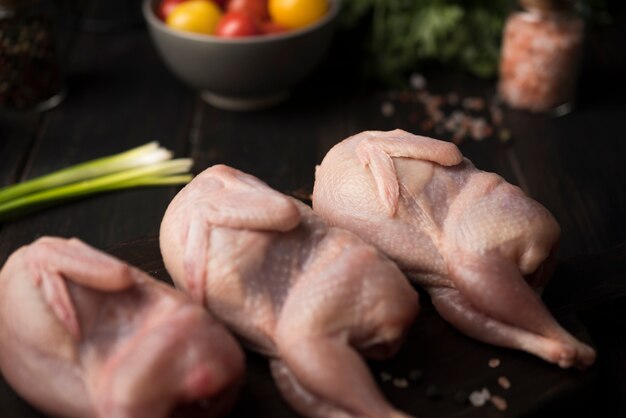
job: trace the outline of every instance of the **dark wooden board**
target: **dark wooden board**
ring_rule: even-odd
[[[422,295],[422,311],[410,332],[408,340],[398,355],[389,361],[370,363],[371,368],[385,394],[394,405],[417,417],[548,417],[557,411],[577,416],[584,411],[592,412],[594,399],[598,396],[594,388],[599,376],[599,369],[595,367],[583,372],[575,370],[562,370],[524,353],[485,345],[463,336],[442,320],[434,310],[427,297]],[[240,399],[230,417],[266,417],[279,418],[298,417],[283,402],[272,381],[266,360],[255,353],[247,352],[247,380]],[[156,238],[148,238],[116,246],[109,250],[112,254],[139,267],[161,280],[171,283],[162,263]],[[492,393],[503,397],[508,401],[509,409],[503,413],[489,404],[479,408],[459,403],[454,397],[461,391],[467,394],[485,387]],[[32,418],[41,416],[18,398],[3,381],[0,387],[0,410],[12,417]],[[409,388],[397,388],[392,383],[381,379],[381,374],[386,373],[397,378],[408,378],[412,370],[420,370],[424,376],[416,382],[409,380]],[[581,338],[587,339],[586,330],[571,315],[562,317],[567,321],[564,325]],[[497,382],[499,376],[507,376],[513,385],[508,391],[501,388]],[[487,367],[491,358],[501,359],[501,365],[497,368]],[[432,398],[427,394],[436,386],[438,395]]]
[[[68,95],[62,105],[39,117],[24,115],[10,119],[0,129],[10,134],[6,142],[0,138],[0,151],[6,150],[7,154],[0,154],[2,166],[0,170],[0,186],[21,179],[27,179],[91,159],[124,151],[151,141],[156,141],[174,152],[176,157],[184,157],[187,153],[187,137],[195,100],[194,94],[176,81],[160,63],[155,50],[149,46],[148,34],[142,29],[104,36],[82,33],[76,38],[68,67],[67,77]],[[29,243],[41,235],[77,236],[92,245],[104,247],[139,236],[157,233],[161,218],[169,202],[178,190],[175,186],[124,191],[119,193],[100,195],[52,208],[17,221],[0,224],[0,264],[18,247]],[[39,125],[31,126],[30,122],[44,120]],[[31,130],[37,132],[36,138],[31,140]],[[27,158],[17,151],[28,152]]]
[[[14,182],[19,180],[19,176],[26,162],[26,158],[31,146],[35,140],[40,116],[31,114],[0,114],[0,156],[12,156],[11,160],[3,161],[4,165],[0,173],[0,187]]]
[[[60,107],[43,115],[0,116],[0,184],[27,178],[89,158],[109,154],[151,140],[159,140],[181,156],[194,157],[196,172],[214,163],[227,163],[255,175],[279,190],[303,198],[311,191],[314,167],[337,141],[362,130],[402,128],[418,134],[427,134],[409,120],[412,105],[396,103],[396,114],[387,118],[380,113],[387,92],[368,82],[360,84],[352,52],[354,44],[338,38],[328,59],[314,77],[297,89],[289,100],[277,108],[244,114],[224,112],[206,105],[170,74],[159,60],[145,30],[135,28],[139,0],[127,2],[135,11],[121,13],[120,2],[89,0],[75,3],[85,4],[83,25],[92,32],[79,32],[69,51],[67,66],[68,98]],[[422,314],[412,330],[410,341],[394,361],[371,365],[374,371],[402,375],[410,366],[424,371],[424,381],[405,390],[380,382],[391,401],[421,416],[555,416],[559,415],[626,417],[626,304],[613,297],[615,288],[625,283],[623,270],[602,267],[619,259],[623,262],[623,247],[608,261],[606,257],[586,258],[561,264],[544,297],[559,319],[584,336],[584,324],[600,352],[598,366],[586,373],[564,372],[522,353],[488,347],[460,335],[438,318],[424,297]],[[507,126],[513,133],[513,140],[505,145],[494,140],[461,143],[461,150],[482,169],[498,173],[549,208],[562,225],[561,256],[604,250],[626,239],[626,173],[623,162],[625,144],[622,125],[626,108],[619,90],[626,67],[623,19],[596,33],[590,44],[582,79],[580,101],[575,114],[556,120],[519,113],[507,118]],[[177,188],[129,191],[99,196],[57,207],[21,220],[0,225],[0,265],[14,249],[42,235],[76,236],[99,248],[157,232],[162,213]],[[249,352],[249,377],[234,417],[295,417],[281,401],[270,379],[265,360]],[[460,388],[469,391],[486,386],[496,391],[495,376],[506,373],[515,386],[508,392],[500,392],[509,400],[510,410],[503,414],[490,407],[476,409],[455,404],[449,395]],[[442,72],[427,72],[429,90],[487,97],[493,93],[495,83]],[[161,275],[163,271],[153,239],[120,246],[116,252],[133,263]],[[9,389],[0,378],[0,418],[42,417]],[[435,401],[424,396],[429,383],[435,383],[445,394]],[[500,369],[490,370],[485,363],[495,355],[503,361]]]

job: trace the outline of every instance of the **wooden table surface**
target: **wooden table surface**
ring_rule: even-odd
[[[0,186],[26,179],[75,163],[121,151],[155,140],[175,152],[177,157],[193,157],[196,172],[216,163],[228,164],[259,177],[278,190],[301,197],[311,193],[315,167],[334,143],[361,130],[402,128],[415,133],[428,133],[410,117],[414,103],[394,100],[387,90],[373,83],[360,82],[346,52],[349,43],[338,41],[317,74],[295,90],[289,100],[275,108],[242,114],[218,110],[204,103],[194,92],[179,82],[162,64],[142,24],[113,31],[101,32],[78,30],[72,38],[66,61],[67,98],[59,107],[43,114],[0,115]],[[585,59],[577,108],[568,116],[553,118],[505,111],[505,126],[513,135],[508,143],[495,138],[463,142],[459,147],[480,169],[496,172],[546,206],[563,227],[559,255],[563,259],[608,251],[626,241],[626,134],[626,104],[618,93],[626,70],[626,26],[614,24],[593,31]],[[45,210],[15,221],[0,223],[0,266],[15,249],[43,235],[75,236],[102,250],[121,242],[157,235],[162,214],[178,188],[166,187],[125,191],[92,197]],[[607,398],[597,403],[601,416],[623,416],[626,412],[626,333],[626,317],[602,312],[595,315],[590,333],[603,358],[601,384]],[[493,94],[495,83],[452,73],[426,72],[429,91],[490,98]],[[586,285],[584,281],[572,287],[560,280],[546,289],[556,302],[581,297]],[[383,116],[380,105],[390,100],[396,105],[394,115]],[[595,289],[603,278],[595,276],[593,271],[586,271],[589,289]],[[7,399],[0,396],[0,412]]]

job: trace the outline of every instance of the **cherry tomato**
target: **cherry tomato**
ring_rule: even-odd
[[[218,6],[213,2],[206,0],[188,0],[176,5],[167,17],[166,22],[168,26],[178,30],[203,34],[213,34],[218,23],[221,17],[221,12]]]
[[[328,8],[328,4],[327,0],[269,0],[269,12],[273,21],[288,28],[293,29],[304,27],[316,22],[326,14]]]
[[[246,13],[235,11],[230,11],[223,15],[218,24],[215,33],[217,36],[226,37],[242,37],[255,35],[259,33],[259,31],[252,17]]]
[[[158,10],[158,14],[161,19],[165,21],[167,17],[171,12],[174,8],[177,5],[186,0],[163,0],[160,4]]]
[[[267,21],[263,22],[262,22],[260,26],[260,32],[263,34],[277,34],[285,32],[289,29],[276,23],[270,20]]]
[[[227,11],[233,11],[242,12],[247,14],[254,19],[257,24],[269,19],[267,0],[229,0],[227,7]]]

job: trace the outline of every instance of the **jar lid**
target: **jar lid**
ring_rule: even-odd
[[[531,9],[538,9],[542,11],[561,11],[574,9],[574,0],[520,0],[521,4],[526,8]]]

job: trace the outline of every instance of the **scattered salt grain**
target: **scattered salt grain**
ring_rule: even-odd
[[[421,90],[425,88],[427,83],[425,77],[421,74],[417,73],[413,73],[410,77],[410,84],[412,88],[417,90]]]
[[[428,92],[422,91],[417,94],[417,100],[422,103],[425,104],[430,100],[431,96]]]
[[[487,123],[484,118],[477,118],[472,121],[471,132],[471,137],[477,141],[481,141],[489,137],[493,134],[493,130]]]
[[[459,102],[459,96],[455,93],[449,93],[447,96],[447,102],[452,106],[456,106]]]
[[[395,112],[395,107],[392,102],[386,101],[382,103],[381,108],[381,112],[383,116],[387,117],[391,117]]]
[[[490,138],[499,139],[503,144],[511,138],[511,133],[502,127],[503,119],[503,113],[497,98],[490,99],[475,96],[464,97],[455,92],[450,92],[443,94],[434,94],[426,89],[426,80],[421,74],[415,73],[410,78],[412,89],[397,91],[390,91],[381,104],[380,111],[384,117],[391,117],[398,113],[397,104],[407,104],[407,122],[414,126],[424,134],[429,134],[449,140],[456,144],[461,144],[464,140],[482,141]]]
[[[462,143],[465,136],[466,129],[461,129],[457,131],[456,131],[452,138],[452,142],[457,145],[461,144]]]
[[[491,402],[498,410],[503,411],[507,410],[508,406],[508,405],[507,401],[503,398],[498,396],[492,396],[490,399]]]
[[[485,405],[487,401],[491,398],[491,394],[487,388],[484,388],[480,391],[476,391],[472,392],[469,396],[469,400],[472,405],[476,407],[479,407]]]
[[[408,380],[404,378],[395,378],[392,383],[395,387],[400,388],[407,388],[409,384]]]
[[[510,381],[507,377],[503,376],[500,376],[498,379],[498,384],[503,388],[508,390],[511,386],[511,382]]]
[[[434,125],[433,121],[429,119],[425,120],[420,124],[421,129],[425,131],[429,131],[433,129]]]
[[[456,110],[451,113],[449,120],[457,124],[461,124],[466,118],[466,117],[465,113],[459,110]]]
[[[429,112],[430,116],[433,122],[438,123],[442,122],[444,120],[445,116],[445,115],[442,111],[437,108],[436,108]]]
[[[381,372],[380,375],[380,377],[383,382],[387,382],[391,380],[392,380],[392,376],[388,373],[384,372]]]
[[[445,100],[443,96],[439,95],[433,95],[429,97],[431,98],[430,99],[426,106],[429,106],[433,108],[433,109],[437,109],[441,106],[445,104]]]
[[[510,131],[505,129],[504,129],[499,132],[499,137],[500,141],[504,143],[508,142],[511,138],[512,135]]]
[[[493,358],[489,360],[488,365],[491,368],[495,368],[499,367],[501,363],[500,359],[496,358]]]
[[[481,98],[477,97],[468,97],[463,99],[462,103],[462,107],[468,110],[475,111],[480,111],[484,109],[485,107],[485,100]]]

